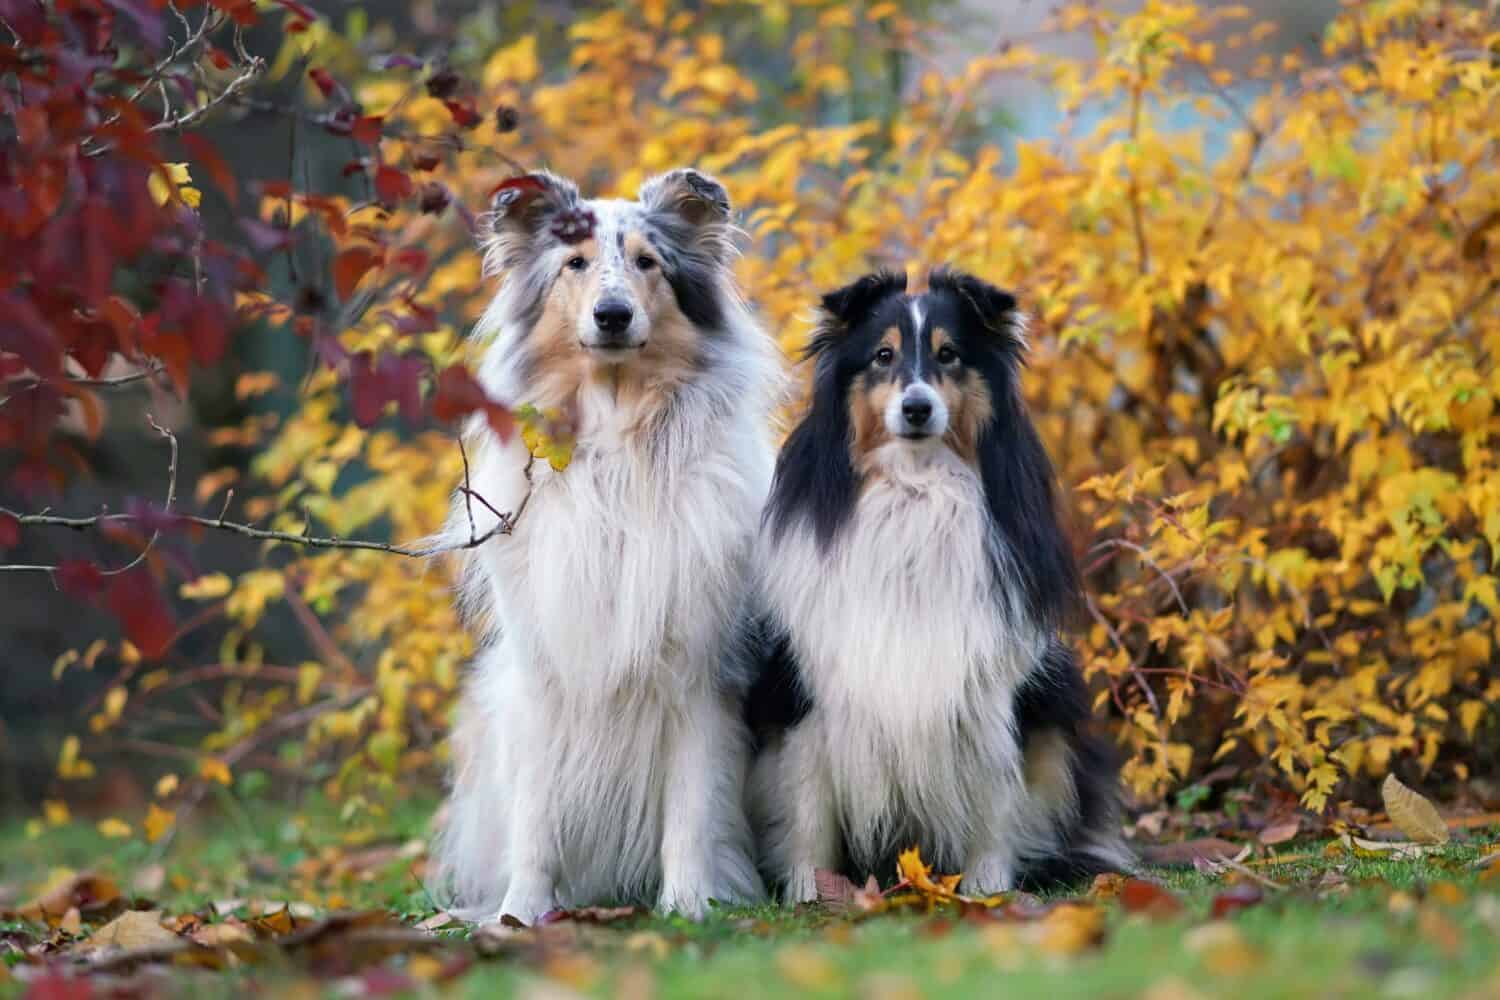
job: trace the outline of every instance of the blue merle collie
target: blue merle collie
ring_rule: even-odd
[[[683,168],[646,182],[636,200],[585,200],[572,182],[549,174],[528,175],[500,186],[490,217],[486,264],[504,279],[476,334],[487,341],[478,375],[493,398],[572,414],[577,436],[571,462],[562,472],[530,457],[518,434],[504,443],[480,422],[469,429],[473,489],[483,504],[456,495],[445,536],[458,543],[495,525],[499,511],[522,511],[513,529],[468,552],[461,595],[479,619],[483,642],[462,695],[453,738],[454,776],[446,822],[435,848],[435,887],[453,911],[480,921],[508,915],[528,923],[555,908],[606,902],[641,903],[698,917],[710,900],[749,901],[764,896],[743,803],[751,747],[742,707],[752,668],[743,639],[752,542],[774,469],[770,423],[782,379],[779,353],[737,293],[731,272],[736,236],[724,187],[700,172]]]
[[[815,898],[815,869],[891,875],[899,851],[916,844],[939,871],[962,871],[965,891],[983,893],[1047,885],[1130,865],[1119,831],[1117,771],[1104,745],[1088,732],[1089,702],[1082,676],[1057,630],[1079,584],[1068,544],[1058,522],[1051,464],[1024,408],[1017,377],[1025,348],[1022,317],[1010,295],[968,275],[938,271],[922,294],[906,294],[905,276],[878,272],[826,296],[809,353],[815,360],[811,409],[782,449],[759,543],[759,591],[766,615],[767,657],[746,709],[762,746],[751,777],[750,806],[767,873],[793,902]]]

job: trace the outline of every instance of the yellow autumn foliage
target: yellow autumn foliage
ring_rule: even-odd
[[[804,345],[815,296],[878,263],[915,270],[950,262],[1014,289],[1035,318],[1025,390],[1068,493],[1089,599],[1074,637],[1104,718],[1127,750],[1126,782],[1146,802],[1226,759],[1292,790],[1316,810],[1403,758],[1463,776],[1468,749],[1495,736],[1500,488],[1497,460],[1500,329],[1500,31],[1482,5],[1395,0],[1350,5],[1329,28],[1317,55],[1245,56],[1261,30],[1247,9],[1150,0],[1132,14],[1087,4],[1062,7],[1055,26],[1092,39],[1093,52],[1076,59],[1017,42],[966,61],[928,60],[889,114],[828,125],[816,110],[853,86],[835,54],[875,43],[923,49],[923,29],[892,3],[866,8],[799,2],[742,8],[744,15],[811,25],[788,39],[794,70],[773,95],[741,71],[714,18],[730,4],[618,6],[572,24],[561,59],[523,36],[471,67],[487,106],[520,109],[520,131],[500,132],[489,116],[435,174],[473,211],[516,164],[556,168],[598,195],[631,194],[649,174],[691,162],[725,180],[752,241],[738,268],[749,296],[789,354]],[[448,711],[471,649],[442,572],[375,551],[309,552],[280,544],[227,594],[232,632],[219,659],[255,670],[267,606],[284,603],[312,640],[318,662],[228,687],[212,751],[226,751],[292,715],[307,752],[337,761],[336,789],[367,796],[441,764]],[[463,463],[451,437],[352,427],[334,376],[309,377],[296,412],[264,436],[253,470],[268,490],[259,512],[272,527],[418,539],[439,526]],[[434,268],[414,294],[440,317],[437,330],[410,336],[374,309],[339,335],[350,351],[398,346],[446,363],[464,357],[463,335],[490,295],[458,212],[437,217],[402,211],[382,222],[395,247],[424,247]],[[1056,135],[998,145],[973,128],[992,81],[1017,74],[1043,81],[1062,99]],[[377,77],[359,95],[416,135],[447,118],[442,107]],[[370,474],[345,487],[338,473],[353,465]],[[386,162],[415,150],[385,139]]]

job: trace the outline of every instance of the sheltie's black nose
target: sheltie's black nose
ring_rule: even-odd
[[[921,428],[927,423],[931,416],[933,407],[929,400],[919,397],[902,400],[902,413],[907,423],[914,428]]]
[[[616,334],[624,332],[630,325],[633,315],[631,307],[624,302],[616,300],[607,300],[597,304],[593,314],[597,327],[605,333]]]

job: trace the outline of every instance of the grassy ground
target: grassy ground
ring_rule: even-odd
[[[339,981],[296,960],[282,960],[213,972],[178,970],[124,980],[151,995],[229,996],[255,991],[271,995],[593,995],[750,998],[801,995],[895,997],[986,995],[1112,997],[1500,996],[1500,871],[1484,877],[1473,863],[1498,837],[1482,831],[1425,856],[1404,861],[1330,854],[1318,843],[1284,845],[1285,863],[1256,864],[1254,874],[1213,877],[1189,870],[1152,872],[1173,897],[1155,906],[1177,912],[1132,912],[1122,897],[1090,898],[1038,918],[977,920],[948,913],[881,914],[853,920],[815,907],[792,911],[771,907],[719,912],[703,924],[643,916],[600,926],[572,923],[467,941],[467,929],[438,929],[449,940],[437,954],[406,950]],[[0,892],[28,896],[59,866],[113,875],[129,895],[150,897],[166,914],[212,913],[212,901],[235,901],[246,921],[272,901],[296,902],[315,911],[380,909],[413,924],[435,912],[417,876],[426,812],[418,807],[382,820],[382,846],[351,846],[337,814],[312,807],[299,813],[227,803],[228,807],[188,832],[159,860],[148,844],[103,839],[92,827],[74,823],[30,838],[18,827],[0,832]],[[0,925],[0,999],[27,995],[18,951],[5,958],[4,936],[51,939],[65,955],[69,936],[12,920]],[[1210,912],[1223,893],[1249,893],[1254,885],[1264,899],[1217,921]]]

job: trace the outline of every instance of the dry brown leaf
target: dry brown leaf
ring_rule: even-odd
[[[13,914],[21,919],[54,924],[75,907],[81,913],[95,912],[106,908],[120,899],[120,888],[112,879],[85,872],[77,874],[65,874],[51,882],[36,898],[18,908]]]
[[[190,934],[191,939],[198,944],[209,947],[220,947],[236,943],[244,943],[253,941],[254,937],[247,926],[237,919],[232,918],[222,923],[204,925],[196,928]]]
[[[1147,845],[1141,850],[1142,858],[1149,864],[1171,867],[1192,867],[1197,860],[1217,860],[1236,857],[1242,852],[1242,847],[1222,839],[1210,837],[1158,845]]]
[[[1221,920],[1216,920],[1189,931],[1183,938],[1183,944],[1187,951],[1197,956],[1206,968],[1215,974],[1227,976],[1239,976],[1251,972],[1264,961],[1264,956],[1247,942],[1235,924]]]
[[[858,888],[850,879],[838,872],[825,869],[815,869],[814,877],[818,902],[841,908],[852,905]]]
[[[1338,843],[1343,847],[1344,851],[1357,857],[1376,858],[1415,859],[1430,853],[1439,845],[1417,843],[1409,841],[1376,841],[1345,834]]]
[[[1387,811],[1392,821],[1400,831],[1413,841],[1423,844],[1443,844],[1448,842],[1450,836],[1446,825],[1435,806],[1429,800],[1403,784],[1392,774],[1388,774],[1381,787],[1381,794]]]
[[[1118,895],[1121,905],[1129,913],[1144,913],[1154,918],[1169,918],[1180,912],[1183,908],[1180,900],[1163,886],[1153,882],[1137,878],[1129,878],[1121,885]]]
[[[1104,912],[1098,906],[1078,903],[1064,903],[1050,910],[1037,924],[1036,943],[1045,953],[1064,957],[1078,954],[1101,943],[1104,936]]]
[[[135,951],[172,947],[181,943],[180,937],[161,925],[162,914],[159,910],[140,911],[128,910],[93,933],[79,948],[90,952],[108,949]]]
[[[1283,821],[1268,825],[1260,830],[1258,837],[1261,844],[1271,846],[1287,842],[1295,838],[1300,830],[1300,818],[1295,815]]]
[[[1264,893],[1260,887],[1252,883],[1242,883],[1228,888],[1214,897],[1211,912],[1213,917],[1217,919],[1229,916],[1241,910],[1261,903],[1264,899]]]
[[[423,920],[416,925],[420,930],[433,931],[446,926],[455,922],[457,920],[452,915],[444,911],[439,912]]]
[[[71,936],[79,936],[82,931],[82,922],[81,913],[78,907],[70,907],[57,923],[58,929]]]

